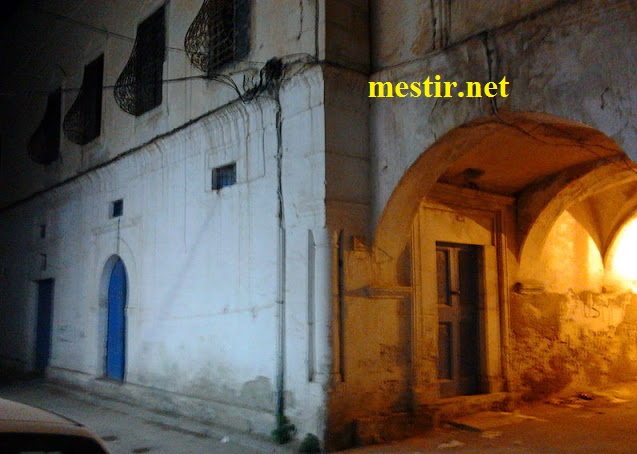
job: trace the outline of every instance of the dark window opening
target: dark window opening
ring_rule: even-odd
[[[165,7],[162,7],[138,25],[136,39],[130,58],[116,83],[114,93],[116,101],[123,110],[135,116],[139,116],[162,104],[162,83],[163,65],[165,58]]]
[[[118,199],[120,200],[113,201],[111,204],[111,216],[112,218],[119,217],[123,215],[123,199]]]
[[[61,104],[61,89],[59,88],[48,96],[47,104],[44,116],[40,124],[31,137],[27,147],[31,159],[35,162],[40,164],[47,165],[53,162],[59,157],[60,142]]]
[[[85,66],[82,85],[76,99],[64,118],[63,129],[65,134],[70,141],[80,145],[85,145],[100,136],[101,128],[102,91],[104,59],[102,55]]]
[[[138,56],[135,67],[137,83],[136,87],[137,115],[144,113],[161,104],[162,100],[162,80],[163,64],[165,56],[165,28],[164,7],[161,8],[140,24],[137,32],[138,46]]]
[[[225,65],[242,58],[248,55],[250,48],[250,20],[251,0],[205,0],[199,12],[186,33],[184,46],[192,65],[204,72],[211,77]]]
[[[46,238],[47,228],[46,224],[40,224],[39,227],[39,237],[42,239]]]
[[[221,167],[214,168],[212,171],[212,190],[218,190],[223,188],[229,186],[236,184],[236,163],[232,163]]]

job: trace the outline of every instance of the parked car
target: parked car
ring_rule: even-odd
[[[108,454],[108,450],[102,440],[83,425],[62,416],[28,405],[0,398],[0,453],[7,454],[42,454],[46,453],[65,454]]]

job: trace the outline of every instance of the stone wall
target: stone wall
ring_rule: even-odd
[[[596,293],[585,291],[581,292],[524,294],[516,292],[511,293],[511,330],[512,340],[511,359],[511,385],[524,401],[541,399],[555,393],[581,392],[626,380],[634,380],[637,375],[637,295],[630,293]]]

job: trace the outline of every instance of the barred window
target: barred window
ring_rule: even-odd
[[[229,186],[236,184],[236,163],[230,164],[212,169],[212,190],[218,190],[223,188]]]
[[[40,164],[47,165],[53,162],[59,157],[60,143],[61,103],[61,88],[59,88],[49,94],[45,111],[44,116],[40,124],[31,137],[27,147],[30,158],[35,162]]]
[[[165,59],[165,7],[162,6],[138,26],[135,43],[130,57],[124,69],[117,80],[114,92],[116,101],[123,110],[138,117],[162,103],[162,83],[163,63]]]
[[[184,46],[192,65],[211,76],[222,67],[227,64],[247,56],[250,48],[250,39],[249,35],[251,0],[204,0],[201,8],[186,34]]]
[[[123,199],[117,199],[119,200],[112,201],[110,205],[110,217],[112,218],[121,217],[123,214]]]
[[[102,90],[104,57],[102,55],[85,66],[82,85],[76,99],[64,118],[63,129],[66,136],[71,142],[81,145],[87,144],[99,136],[101,131]]]

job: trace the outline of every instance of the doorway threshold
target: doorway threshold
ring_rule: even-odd
[[[443,398],[432,404],[424,405],[419,408],[419,413],[430,415],[435,428],[445,423],[452,423],[454,419],[465,416],[487,411],[509,411],[513,410],[515,403],[513,394],[508,392],[499,392],[497,393],[481,394]]]

